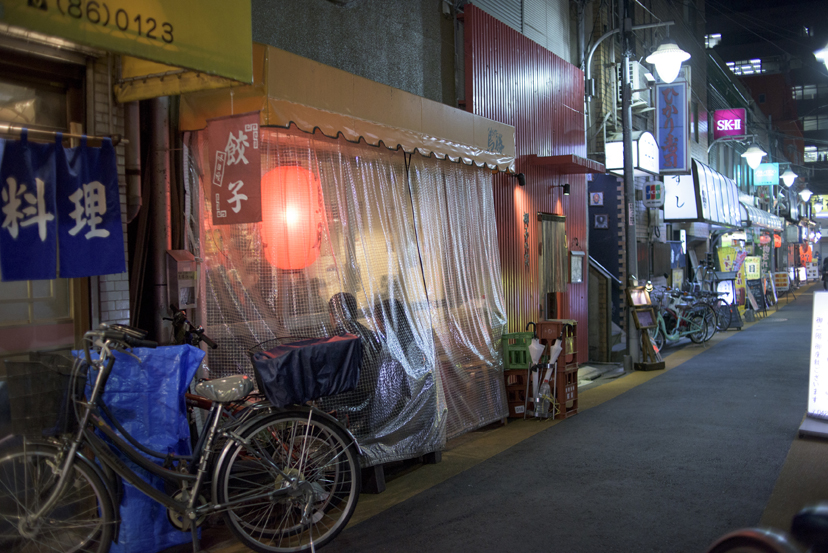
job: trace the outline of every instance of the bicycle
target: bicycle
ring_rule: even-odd
[[[793,517],[789,533],[769,528],[744,528],[727,534],[719,538],[704,553],[825,553],[828,549],[828,504],[823,502],[803,508]]]
[[[706,291],[702,290],[695,293],[699,298],[698,301],[711,306],[715,312],[717,324],[716,325],[717,331],[723,332],[729,328],[731,323],[731,314],[730,305],[722,296],[727,294],[727,292]]]
[[[71,391],[78,419],[77,430],[54,441],[41,443],[27,441],[0,452],[0,543],[14,551],[107,552],[118,531],[117,490],[121,478],[166,508],[171,521],[192,534],[193,551],[200,551],[197,528],[209,514],[221,513],[231,531],[248,547],[259,552],[313,551],[334,539],[345,526],[356,508],[361,481],[358,444],[336,419],[308,405],[280,408],[264,403],[266,411],[258,412],[255,404],[244,411],[247,415],[233,420],[222,416],[223,406],[243,400],[253,389],[253,382],[244,374],[200,382],[195,391],[213,402],[204,429],[191,456],[164,455],[139,446],[115,421],[111,422],[125,435],[122,439],[107,422],[102,396],[115,364],[116,352],[132,356],[131,348],[156,347],[157,343],[145,340],[146,332],[120,325],[103,326],[84,335],[84,354],[73,364]],[[166,494],[147,483],[113,452],[120,452],[135,465],[163,479],[172,491]],[[91,379],[91,391],[85,402],[74,383],[85,376]],[[150,461],[141,452],[167,460],[165,468]],[[95,433],[101,431],[112,447]],[[92,452],[100,466],[87,453]]]
[[[657,328],[648,330],[650,338],[657,350],[661,351],[666,344],[678,342],[682,337],[688,337],[695,343],[702,343],[710,339],[709,323],[706,317],[706,310],[699,307],[680,303],[678,299],[680,295],[668,289],[660,290],[661,300],[667,297],[667,305],[662,308],[658,292],[651,294],[654,304],[658,301],[658,309],[655,309]],[[670,320],[670,329],[664,316],[665,312]]]

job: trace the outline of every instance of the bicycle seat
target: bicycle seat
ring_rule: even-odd
[[[247,375],[234,375],[232,376],[199,382],[195,388],[196,393],[218,403],[226,403],[239,400],[250,394],[255,387],[252,381]]]

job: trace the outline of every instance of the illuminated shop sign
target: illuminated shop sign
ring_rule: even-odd
[[[689,141],[689,118],[688,99],[689,83],[685,81],[677,81],[670,84],[663,83],[656,85],[656,115],[657,119],[656,132],[656,140],[659,151],[659,166],[662,174],[667,173],[686,173],[690,170]]]
[[[754,172],[754,185],[779,185],[779,163],[761,163]]]
[[[632,132],[632,155],[634,176],[655,175],[659,173],[658,157],[659,153],[655,137],[651,133],[644,131]],[[605,164],[606,170],[619,175],[623,175],[623,139],[620,133],[612,136],[608,141],[605,147],[606,159]]]
[[[713,117],[714,123],[714,130],[713,134],[714,140],[725,137],[732,136],[741,136],[745,134],[746,111],[742,108],[734,109],[716,110]]]
[[[741,226],[741,215],[738,191],[735,182],[698,161],[692,160],[692,175],[664,176],[665,198],[664,215],[665,221],[707,222],[736,227]]]

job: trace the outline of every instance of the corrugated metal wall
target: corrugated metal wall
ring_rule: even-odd
[[[537,212],[566,215],[568,245],[570,249],[587,251],[587,195],[585,175],[563,175],[548,167],[530,166],[526,160],[529,155],[547,156],[569,154],[585,156],[583,72],[474,6],[467,5],[464,14],[466,89],[466,108],[475,113],[516,127],[517,171],[526,174],[527,187],[519,187],[515,178],[498,173],[493,181],[506,306],[510,332],[522,331],[528,321],[539,321],[540,311],[538,257],[539,226]],[[587,282],[568,285],[568,291],[559,298],[559,317],[576,319],[578,323],[578,362],[588,361],[587,303]],[[528,215],[528,268],[524,257],[526,245],[524,215]],[[551,187],[571,183],[571,196],[564,197],[560,189]]]

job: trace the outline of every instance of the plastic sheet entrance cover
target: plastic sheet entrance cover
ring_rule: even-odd
[[[273,338],[320,338],[347,332],[362,337],[363,361],[355,390],[321,400],[321,408],[335,411],[356,436],[364,450],[364,466],[414,457],[441,449],[448,438],[496,421],[507,414],[499,346],[505,322],[490,172],[483,169],[295,131],[262,128],[263,224],[211,225],[210,179],[204,133],[196,133],[188,144],[190,164],[203,189],[193,186],[191,192],[200,194],[200,255],[203,259],[204,327],[221,346],[209,352],[208,363],[213,376],[253,372],[245,350]],[[296,179],[282,179],[275,194],[263,189],[272,185],[272,171],[285,172],[311,172],[299,194],[322,208],[298,213],[288,207]],[[311,228],[311,239],[282,227],[268,230],[268,213],[279,212],[294,225],[305,219]]]

